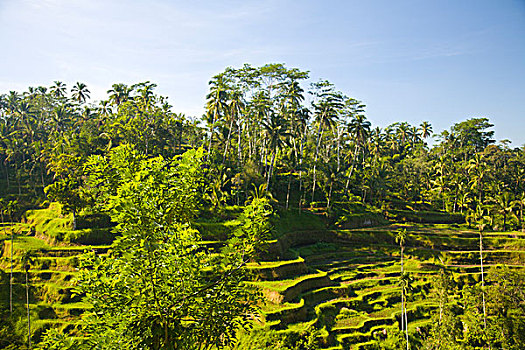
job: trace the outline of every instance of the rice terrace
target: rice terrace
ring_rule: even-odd
[[[394,6],[387,2],[237,1],[187,3],[178,1],[131,2],[125,6],[115,1],[7,1],[0,6],[1,27],[11,34],[0,39],[7,53],[0,81],[0,349],[307,350],[424,349],[428,350],[525,349],[525,158],[523,106],[525,8],[513,0],[496,5],[486,0],[453,4],[401,1]]]

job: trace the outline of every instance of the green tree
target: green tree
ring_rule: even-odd
[[[172,160],[159,157],[147,159],[134,153],[132,148],[120,146],[107,157],[93,157],[87,168],[90,184],[105,183],[113,188],[100,204],[111,216],[122,236],[114,242],[111,252],[107,258],[92,255],[84,262],[77,292],[86,292],[86,298],[93,306],[93,310],[86,319],[89,338],[88,343],[102,348],[195,349],[208,349],[233,343],[236,329],[246,325],[249,315],[254,312],[254,293],[242,283],[247,273],[245,265],[262,243],[269,229],[267,221],[272,210],[266,198],[253,198],[240,217],[240,225],[218,255],[198,248],[199,233],[190,226],[192,219],[197,213],[203,193],[204,181],[202,164],[203,150],[191,150]]]
[[[73,99],[80,104],[86,102],[86,101],[90,96],[90,92],[86,85],[86,84],[78,82],[77,82],[75,86],[71,89]]]
[[[503,231],[506,231],[507,221],[507,217],[512,214],[515,206],[515,202],[513,201],[510,193],[505,191],[506,192],[500,192],[494,196],[491,200],[495,205],[497,212],[503,216]]]
[[[360,152],[363,151],[370,134],[371,123],[367,121],[364,115],[364,105],[358,104],[354,111],[352,111],[352,118],[348,126],[348,130],[350,134],[355,140],[355,147],[352,158],[352,163],[348,175],[345,187],[345,192],[348,191],[349,184],[355,167],[356,161],[358,157]]]
[[[267,181],[266,185],[269,189],[270,181],[272,176],[276,158],[277,154],[282,148],[288,144],[288,139],[291,135],[288,131],[288,125],[286,121],[283,117],[278,114],[271,114],[268,122],[262,122],[268,138],[268,146],[272,153],[272,157],[270,162],[270,166],[267,177]]]
[[[314,201],[316,185],[316,173],[319,150],[323,136],[324,130],[330,130],[334,127],[339,116],[339,112],[343,107],[343,97],[341,93],[334,90],[334,85],[326,81],[321,81],[313,85],[314,90],[313,94],[317,97],[317,101],[313,103],[315,122],[317,126],[315,149],[313,165],[312,201]]]
[[[505,266],[490,269],[487,276],[488,285],[487,296],[487,307],[489,316],[488,321],[488,337],[490,345],[494,349],[499,348],[503,349],[516,350],[525,348],[525,322],[522,317],[525,313],[525,274],[523,269],[511,269]]]

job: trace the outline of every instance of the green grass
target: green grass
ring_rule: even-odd
[[[304,275],[294,279],[288,279],[275,281],[271,281],[249,282],[258,287],[265,289],[273,290],[278,292],[282,292],[291,287],[303,281],[314,278],[323,277],[327,276],[327,272],[318,271],[317,273],[313,274]]]
[[[253,262],[247,263],[247,267],[250,269],[258,269],[275,268],[290,264],[300,263],[301,262],[305,262],[303,258],[300,257],[294,260],[277,261],[273,261]]]
[[[278,213],[278,217],[273,220],[274,231],[277,237],[289,232],[309,230],[315,231],[318,230],[324,230],[326,226],[325,222],[318,216],[314,214],[307,212],[302,212],[298,215],[296,211],[286,211],[284,210]]]

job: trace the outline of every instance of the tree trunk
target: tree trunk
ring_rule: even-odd
[[[327,204],[327,213],[330,210],[331,200],[333,185],[333,180],[330,184],[328,199]]]
[[[223,155],[223,159],[222,163],[224,166],[226,158],[229,146],[231,141],[231,137],[233,125],[233,117],[230,122],[230,124],[227,139],[224,152]]]
[[[76,230],[77,223],[76,216],[76,210],[74,210],[72,211],[73,219],[73,230]]]
[[[484,327],[486,330],[486,308],[485,304],[484,277],[483,258],[482,252],[483,252],[482,238],[482,234],[481,230],[479,234],[480,240],[479,244],[480,252],[480,265],[481,273],[482,293],[483,315],[484,317]]]
[[[16,177],[18,188],[18,198],[22,197],[21,196],[21,189],[20,176],[18,166],[16,166]]]
[[[520,212],[520,221],[521,231],[525,231],[525,228],[523,228],[523,201],[520,206],[521,207]]]
[[[212,119],[212,123],[210,129],[209,145],[208,149],[208,153],[206,159],[206,161],[209,161],[210,159],[212,143],[213,133],[214,126],[216,119],[216,113],[215,111]]]
[[[313,202],[314,201],[316,185],[316,165],[318,157],[319,147],[323,132],[322,125],[320,122],[318,130],[318,138],[316,148],[315,156],[314,160],[313,177],[312,199],[311,202]]]
[[[287,191],[286,202],[286,208],[288,211],[289,205],[289,201],[290,191],[291,183],[292,171],[291,169],[289,174],[288,181]]]
[[[6,195],[8,192],[8,188],[10,187],[9,176],[9,171],[8,166],[6,161],[5,167],[4,165],[5,170],[7,186],[6,191]]]
[[[240,120],[237,124],[238,128],[238,143],[237,147],[238,157],[238,168],[241,169],[242,160],[241,145],[241,125]]]
[[[403,316],[404,306],[403,308],[404,302],[404,291],[402,288],[401,306],[401,330],[404,330],[403,325],[404,327],[404,320]],[[402,245],[401,246],[401,276],[403,276],[403,251],[404,249]]]
[[[307,129],[307,126],[305,126],[304,132],[301,136],[300,144],[299,163],[299,194],[300,192],[299,199],[299,213],[301,213],[301,202],[303,198],[302,191],[302,164],[304,148],[305,137]]]
[[[409,350],[409,344],[408,327],[407,311],[406,304],[406,300],[407,298],[405,296],[405,310],[404,308],[405,321],[406,345],[407,350]]]
[[[401,324],[401,331],[404,331],[404,292],[402,288],[401,303],[401,312],[400,316]]]
[[[10,313],[12,316],[13,304],[13,254],[14,236],[14,232],[12,226],[11,228],[11,258],[10,277]],[[3,216],[2,218],[2,223],[3,221]],[[4,232],[5,230],[5,225],[4,227]]]
[[[266,186],[269,191],[270,186],[269,188],[270,181],[272,174],[274,166],[275,158],[276,158],[276,154],[277,150],[274,150],[273,152],[271,161],[269,171],[268,170],[267,186]]]
[[[355,153],[354,153],[351,167],[345,186],[345,194],[348,190],[349,184],[354,168],[356,159],[359,149],[359,144],[357,144],[356,147]]]
[[[30,319],[29,300],[29,292],[28,273],[28,268],[26,268],[26,293],[27,311],[28,331],[28,347],[31,348],[31,324]]]

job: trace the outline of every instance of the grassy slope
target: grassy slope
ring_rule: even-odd
[[[277,238],[286,238],[290,259],[269,260],[259,263],[250,263],[248,267],[255,272],[261,272],[254,283],[272,298],[261,305],[262,319],[256,323],[250,334],[245,332],[236,348],[249,348],[256,343],[259,349],[274,349],[310,330],[318,339],[324,348],[358,348],[374,341],[373,333],[398,327],[400,293],[396,283],[400,268],[399,249],[394,240],[395,232],[400,226],[408,229],[408,235],[405,256],[405,270],[410,271],[415,279],[413,293],[408,305],[410,329],[426,326],[435,303],[429,294],[430,279],[442,261],[453,269],[455,280],[463,283],[479,281],[477,246],[477,233],[463,226],[438,224],[403,224],[357,229],[327,228],[327,222],[322,216],[311,213],[281,212],[274,223]],[[20,263],[20,255],[27,250],[34,250],[38,258],[29,272],[31,277],[30,308],[35,342],[45,328],[75,329],[81,313],[90,306],[71,294],[71,284],[76,272],[75,268],[78,255],[86,249],[94,249],[102,255],[107,251],[108,245],[81,245],[75,237],[90,236],[92,229],[72,231],[70,217],[61,217],[60,208],[53,205],[49,210],[28,212],[26,224],[5,225],[5,233],[0,229],[2,282],[1,293],[2,307],[6,307],[10,250],[10,232],[15,231],[14,249],[15,253],[15,310],[23,316],[25,301],[24,272]],[[486,234],[485,244],[487,264],[504,262],[525,266],[525,234],[517,232],[492,232]],[[207,218],[198,225],[205,237],[213,237],[213,241],[202,243],[208,245],[221,244],[215,240],[227,234],[237,225],[238,208],[231,208],[220,219]],[[317,235],[324,231],[332,235],[329,242],[318,242],[295,245],[287,233],[301,231],[303,236],[315,231]],[[21,315],[16,330],[22,335],[25,328],[24,319]],[[27,236],[32,233],[31,226],[35,227],[33,236]],[[94,243],[101,243],[94,237]]]

